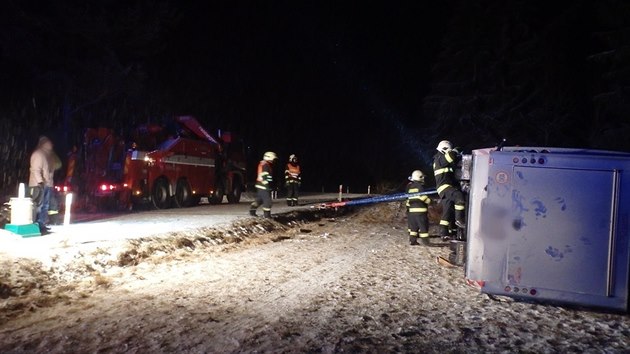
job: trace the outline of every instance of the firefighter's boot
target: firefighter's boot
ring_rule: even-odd
[[[458,228],[455,234],[455,240],[460,241],[466,241],[466,229],[464,228]]]
[[[418,238],[415,236],[409,236],[409,244],[413,246],[418,245],[419,245],[417,241]]]
[[[419,237],[420,242],[419,243],[420,245],[425,246],[430,246],[430,244],[429,237]]]
[[[456,218],[455,225],[459,228],[466,228],[464,205],[455,205],[455,220]]]
[[[439,225],[439,236],[444,240],[450,240],[451,236],[450,230],[448,225]]]
[[[264,211],[264,215],[263,213],[264,218],[271,218],[271,211]]]
[[[287,200],[287,206],[292,206],[292,201],[291,200]]]
[[[249,210],[249,215],[252,216],[257,216],[256,213],[256,209],[253,209],[253,208]]]

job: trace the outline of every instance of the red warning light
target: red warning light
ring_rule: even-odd
[[[116,189],[115,185],[109,184],[103,184],[99,187],[101,191],[114,191],[112,190]]]

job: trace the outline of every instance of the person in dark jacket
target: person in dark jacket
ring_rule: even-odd
[[[440,223],[442,236],[448,236],[450,229],[450,223],[453,217],[454,212],[455,225],[460,228],[465,228],[465,200],[456,180],[454,172],[460,157],[458,151],[452,148],[451,142],[444,140],[437,145],[437,152],[434,157],[433,167],[436,183],[437,192],[441,200],[443,209]]]
[[[298,206],[299,188],[301,184],[301,168],[298,162],[297,156],[295,154],[291,154],[285,170],[285,184],[287,191],[287,198],[286,198],[288,206]]]
[[[273,162],[277,159],[277,155],[273,152],[264,152],[263,159],[259,162],[257,170],[257,176],[255,186],[257,192],[255,200],[250,206],[250,210],[249,211],[251,216],[256,216],[256,211],[261,205],[263,210],[263,215],[266,219],[271,217],[272,199],[271,195],[273,178]]]
[[[407,206],[408,210],[407,217],[408,223],[409,241],[410,245],[422,245],[427,246],[429,245],[428,218],[428,206],[431,200],[427,195],[412,195],[414,194],[424,192],[424,174],[419,170],[415,170],[409,178],[410,182],[406,188],[406,193],[410,195],[407,200]],[[417,243],[419,239],[421,243]]]

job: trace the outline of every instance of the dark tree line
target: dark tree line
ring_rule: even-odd
[[[449,25],[450,29],[442,40],[443,47],[434,67],[431,92],[424,100],[424,115],[433,120],[426,135],[430,141],[442,136],[448,137],[469,148],[491,146],[502,138],[506,138],[513,144],[630,150],[628,135],[630,50],[630,3],[615,0],[593,1],[517,1],[501,2],[486,0],[452,2],[456,11]]]
[[[49,135],[55,142],[57,151],[66,152],[73,144],[80,144],[82,130],[87,127],[101,125],[118,128],[144,120],[163,109],[152,96],[149,79],[149,59],[164,49],[163,42],[169,31],[169,27],[177,23],[177,13],[168,1],[135,1],[131,2],[109,1],[88,2],[56,1],[50,2],[9,0],[4,2],[0,20],[0,118],[2,124],[0,149],[12,152],[2,156],[0,190],[0,195],[14,194],[17,182],[25,182],[28,178],[28,157],[40,135]]]

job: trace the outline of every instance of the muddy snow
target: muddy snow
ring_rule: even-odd
[[[73,245],[57,249],[51,260],[5,256],[0,263],[0,352],[5,353],[148,353],[171,352],[195,353],[278,352],[587,352],[628,352],[630,345],[630,320],[628,316],[587,310],[513,301],[505,298],[491,298],[466,285],[461,268],[446,268],[435,264],[436,256],[449,254],[446,248],[411,247],[407,243],[406,226],[399,202],[363,208],[353,213],[336,215],[313,211],[285,214],[272,221],[253,218],[242,218],[223,228],[199,228],[108,243]]]

